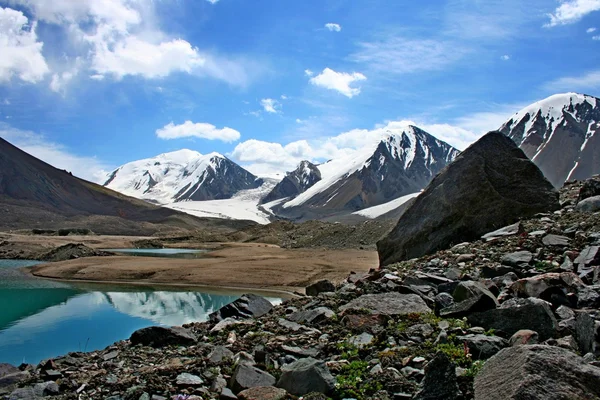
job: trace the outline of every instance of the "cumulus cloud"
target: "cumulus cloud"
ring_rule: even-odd
[[[269,98],[265,98],[260,101],[260,103],[266,113],[278,113],[281,106],[281,105],[277,100]]]
[[[87,46],[85,54],[89,63],[90,75],[95,77],[108,76],[120,79],[126,76],[139,76],[150,79],[164,77],[172,73],[181,72],[206,76],[236,85],[244,86],[249,78],[249,70],[253,69],[256,63],[228,58],[202,51],[184,39],[171,37],[160,29],[153,2],[130,0],[9,0],[12,3],[27,7],[37,19],[64,27],[78,46]],[[62,78],[58,76],[55,81]]]
[[[311,77],[315,74],[314,73],[313,71],[309,69],[305,69],[304,73],[305,73],[306,76]]]
[[[310,83],[317,86],[323,87],[327,89],[334,90],[350,98],[360,94],[361,90],[359,87],[350,87],[353,83],[366,80],[367,78],[361,73],[355,72],[351,73],[337,72],[329,68],[325,68],[320,74],[311,78]]]
[[[342,28],[341,27],[339,24],[335,23],[326,23],[325,26],[326,29],[333,32],[340,32]]]
[[[544,26],[549,27],[570,24],[577,22],[590,13],[600,10],[600,0],[562,0],[560,6],[555,9],[554,13],[549,14],[550,21]]]
[[[594,32],[598,29],[594,27],[591,27],[587,29],[586,32],[587,33],[589,34]]]
[[[600,40],[600,36],[598,34],[597,36],[593,36],[592,39],[593,40],[597,41]]]
[[[105,177],[108,171],[114,169],[114,167],[94,157],[83,156],[75,154],[70,150],[64,146],[53,142],[42,135],[36,133],[31,131],[26,131],[14,128],[7,124],[0,122],[0,136],[26,152],[40,159],[57,168],[66,170],[71,172],[76,176],[93,182],[100,183]]]
[[[7,8],[0,8],[0,82],[5,82],[10,80],[14,76],[26,82],[35,83],[43,80],[45,75],[50,71],[42,52],[43,42],[37,42],[36,23],[29,24],[29,20],[22,12]]]
[[[182,124],[176,125],[172,122],[161,128],[156,130],[157,137],[165,140],[192,137],[213,140],[219,140],[225,142],[233,142],[239,140],[241,135],[237,130],[226,127],[219,129],[213,125],[208,123],[194,123],[188,120]]]
[[[511,56],[510,58],[510,55],[504,55],[500,57],[502,58],[501,59],[504,61],[506,61],[510,60]]]

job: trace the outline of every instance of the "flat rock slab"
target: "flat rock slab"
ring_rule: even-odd
[[[529,399],[562,400],[567,399],[596,400],[600,399],[600,368],[587,364],[582,358],[567,350],[557,347],[541,345],[523,345],[504,349],[486,362],[481,372],[476,376],[474,384],[475,400],[520,400]]]
[[[178,327],[166,327],[154,326],[135,331],[129,339],[132,345],[140,344],[145,346],[158,347],[162,347],[170,345],[191,345],[197,342],[196,336],[190,331],[184,328]]]
[[[414,313],[419,314],[428,313],[432,311],[427,305],[421,297],[415,294],[403,294],[391,292],[392,293],[371,294],[363,295],[339,308],[341,312],[368,310],[373,314],[396,315],[405,315]]]
[[[255,367],[245,364],[241,364],[236,369],[231,377],[230,388],[236,393],[252,387],[274,386],[277,380],[270,374]]]
[[[287,394],[286,390],[280,388],[272,387],[254,387],[256,388],[251,388],[238,393],[237,397],[241,400],[283,400],[287,399]]]
[[[282,374],[276,386],[284,389],[293,395],[300,396],[313,392],[328,394],[335,388],[336,381],[323,361],[318,360],[311,358],[304,358],[293,363],[282,366]]]
[[[512,236],[517,234],[523,231],[520,221],[516,223],[509,225],[494,231],[487,233],[480,238],[489,241],[494,240],[498,238],[508,236]]]
[[[203,384],[204,383],[202,379],[198,376],[187,373],[182,373],[177,376],[176,380],[176,384],[180,386],[199,386]]]
[[[550,234],[548,234],[542,238],[542,243],[546,246],[566,247],[570,244],[570,240],[568,237]]]

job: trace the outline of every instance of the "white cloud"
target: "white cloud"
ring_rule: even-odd
[[[99,183],[106,177],[106,173],[115,168],[94,157],[80,156],[72,153],[69,149],[64,146],[51,141],[42,135],[29,131],[25,131],[14,128],[5,123],[0,122],[0,136],[22,150],[38,158],[59,169],[63,169],[71,172],[76,176],[94,182]]]
[[[282,100],[286,100],[289,98],[287,96],[282,94],[280,97]]]
[[[50,83],[50,87],[53,91],[58,93],[65,94],[66,86],[79,74],[82,62],[81,58],[76,58],[74,65],[70,69],[60,72],[53,74],[52,79]]]
[[[600,35],[596,35],[598,36],[593,36],[592,39],[593,40],[597,41],[600,40]]]
[[[341,27],[339,24],[335,23],[326,23],[325,26],[325,28],[329,30],[329,31],[340,32],[342,28]]]
[[[207,0],[208,2],[212,4],[216,4],[219,0]]]
[[[216,128],[214,125],[207,123],[194,123],[188,120],[182,124],[176,125],[172,122],[161,128],[155,131],[158,138],[165,139],[176,139],[180,138],[193,137],[211,140],[218,140],[226,142],[233,142],[239,140],[241,135],[238,131],[231,128],[225,127],[221,129]]]
[[[184,39],[169,36],[160,29],[154,3],[136,0],[8,0],[12,3],[28,7],[37,19],[62,26],[79,48],[88,47],[82,52],[87,58],[91,76],[109,76],[120,79],[126,76],[139,76],[150,79],[164,77],[172,73],[181,72],[214,78],[235,85],[243,86],[248,82],[250,72],[258,65],[256,61],[226,58],[200,50]]]
[[[42,52],[43,43],[37,41],[36,28],[36,22],[29,24],[28,18],[21,12],[8,8],[0,8],[0,82],[5,82],[10,80],[14,75],[26,82],[35,83],[43,80],[45,75],[50,71]]]
[[[561,0],[561,5],[555,10],[553,14],[549,14],[550,20],[545,26],[550,27],[561,25],[571,24],[577,22],[590,13],[600,10],[600,0]]]
[[[362,42],[358,44],[359,50],[349,56],[350,60],[359,63],[366,64],[369,68],[379,72],[394,74],[403,74],[442,69],[447,65],[455,62],[464,56],[468,51],[455,43],[428,39],[420,40],[408,39],[395,36],[390,36],[381,40],[369,42]]]
[[[504,55],[500,57],[502,58],[501,59],[505,61],[511,60],[509,59],[511,58],[510,55]]]
[[[595,70],[579,76],[563,77],[547,83],[543,87],[548,90],[553,92],[566,91],[590,92],[592,90],[600,89],[600,70]]]
[[[587,29],[586,32],[587,33],[589,34],[594,32],[598,29],[594,27],[591,27]]]
[[[276,100],[269,98],[265,98],[260,101],[260,103],[266,113],[278,113],[281,106],[279,102]]]
[[[306,76],[311,77],[315,74],[314,73],[313,71],[309,69],[305,69],[304,73],[305,73]]]
[[[323,87],[327,89],[334,90],[350,98],[359,94],[362,89],[350,86],[354,83],[368,79],[362,74],[357,72],[351,73],[337,72],[329,68],[325,68],[322,73],[310,79],[310,83],[314,85]]]

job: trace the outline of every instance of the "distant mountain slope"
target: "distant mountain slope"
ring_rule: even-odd
[[[228,222],[214,219],[201,219],[166,208],[158,207],[75,177],[66,171],[60,170],[26,153],[0,138],[0,229],[22,229],[43,227],[51,230],[64,227],[83,226],[91,229],[97,233],[132,234],[152,234],[159,231],[216,227],[227,227]]]
[[[308,161],[302,161],[294,171],[288,172],[284,178],[280,181],[264,199],[262,199],[262,204],[289,197],[294,197],[302,193],[312,186],[321,179],[321,173],[316,165]]]
[[[549,181],[556,187],[561,187],[566,180],[585,179],[600,172],[600,99],[592,96],[574,93],[567,93],[554,95],[528,106],[514,115],[500,128],[501,132],[510,137],[541,170]]]
[[[152,158],[130,162],[118,168],[109,174],[104,186],[131,196],[161,204],[165,204],[187,200],[197,201],[227,199],[241,190],[259,188],[263,182],[255,176],[227,158],[218,153],[213,153],[206,155],[190,150],[185,149],[162,154]]]
[[[452,161],[460,153],[456,149],[415,126],[407,126],[397,131],[388,132],[373,146],[362,149],[348,157],[334,160],[318,166],[322,179],[293,199],[271,208],[275,213],[288,218],[303,219],[317,218],[342,212],[355,211],[389,202],[402,196],[417,192],[423,189],[437,173]]]

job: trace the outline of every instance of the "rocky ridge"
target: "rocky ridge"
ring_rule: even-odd
[[[592,211],[579,210],[581,188],[600,184],[600,176],[589,182],[569,182],[560,192],[561,210],[540,214],[437,253],[375,269],[364,275],[352,274],[332,291],[331,286],[322,282],[306,291],[317,296],[291,299],[265,313],[264,303],[254,308],[252,295],[230,309],[242,312],[174,329],[150,328],[105,349],[89,353],[73,353],[34,365],[0,366],[0,392],[13,399],[28,398],[139,400],[184,399],[385,399],[511,399],[534,398],[557,399],[599,399],[600,363],[600,207]],[[592,189],[584,194],[588,199],[600,195]]]

